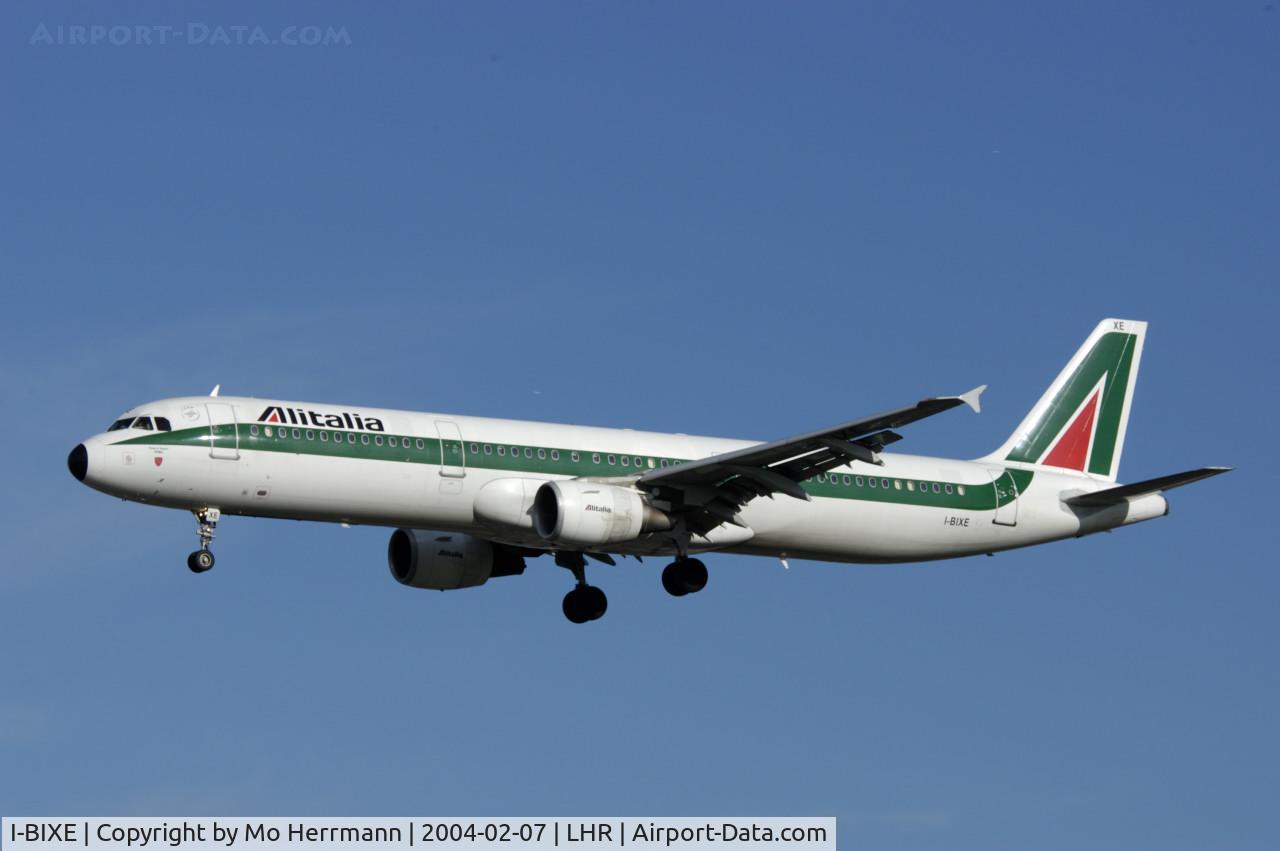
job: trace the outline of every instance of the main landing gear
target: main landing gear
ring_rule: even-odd
[[[207,508],[193,512],[197,520],[200,548],[189,555],[186,564],[193,573],[204,573],[213,567],[215,562],[214,556],[209,547],[214,535],[215,528],[220,517],[220,511],[216,508]]]
[[[661,579],[664,588],[669,594],[678,597],[697,592],[701,590],[706,586],[708,579],[708,572],[704,563],[697,558],[682,557],[668,565],[663,571]]]
[[[607,597],[600,588],[587,584],[585,576],[585,557],[580,553],[557,552],[555,558],[556,564],[570,570],[576,579],[576,586],[564,596],[562,608],[567,619],[576,624],[598,619],[604,615],[607,609]]]

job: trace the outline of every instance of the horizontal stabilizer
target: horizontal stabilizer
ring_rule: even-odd
[[[1068,505],[1079,507],[1101,507],[1120,503],[1132,498],[1168,490],[1230,471],[1231,467],[1206,467],[1165,476],[1072,497],[1063,501]]]

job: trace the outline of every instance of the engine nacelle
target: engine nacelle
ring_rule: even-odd
[[[545,479],[515,478],[497,478],[485,484],[476,495],[473,504],[473,511],[476,519],[493,526],[533,530],[531,513],[538,488],[544,483]]]
[[[392,577],[405,586],[438,590],[449,590],[482,585],[491,577],[521,574],[525,567],[524,559],[517,550],[460,533],[398,529],[391,536],[388,547],[388,560]]]
[[[590,547],[633,540],[643,533],[673,528],[670,517],[647,503],[639,492],[622,487],[574,480],[547,482],[540,486],[535,496],[532,515],[534,529],[540,537],[549,542]]]

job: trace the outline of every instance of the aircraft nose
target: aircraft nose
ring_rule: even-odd
[[[86,448],[83,444],[78,444],[70,453],[67,460],[68,469],[76,479],[83,482],[87,473],[88,467],[88,452]]]

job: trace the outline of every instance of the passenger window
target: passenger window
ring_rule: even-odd
[[[936,482],[932,484],[932,489],[933,493],[937,494],[941,492],[941,488],[939,483]]]
[[[558,450],[553,449],[550,454],[552,461],[558,461],[560,457],[560,454]]]
[[[297,440],[301,440],[301,432],[297,429],[292,429],[292,435],[293,439]]]
[[[537,451],[537,457],[541,460],[545,460],[546,456],[546,450],[540,447]]]
[[[593,453],[592,458],[592,462],[597,465],[601,463],[601,457],[599,453]]]
[[[876,479],[872,478],[868,480],[869,485],[872,489],[877,487],[877,483]]]
[[[608,465],[612,466],[616,464],[616,456],[612,455],[607,456]]]
[[[530,447],[524,447],[524,458],[533,458],[533,452]]]
[[[661,459],[660,462],[660,466],[664,468],[668,466],[668,463],[666,459]]]
[[[361,444],[368,446],[370,442],[368,434],[364,434],[360,436]]]
[[[311,430],[306,430],[306,439],[309,441],[313,441],[315,438],[314,432]]]
[[[424,441],[421,439],[415,439],[415,448],[418,450],[423,450],[425,447]]]
[[[379,447],[383,445],[383,440],[382,436],[375,436],[374,440],[375,444]]]
[[[492,445],[488,444],[483,444],[483,451],[485,455],[492,455]]]
[[[913,493],[915,489],[914,482],[909,480],[906,484],[908,492],[909,491]]]
[[[851,483],[851,477],[848,475],[843,475],[843,482],[844,486],[848,487]]]
[[[883,478],[879,481],[881,481],[881,487],[887,490],[890,486],[889,480]]]
[[[895,479],[893,483],[896,490],[902,490],[902,481]]]
[[[571,451],[570,458],[572,462],[577,463],[580,461],[580,454],[576,451]]]
[[[470,446],[470,451],[472,455],[479,454],[479,448],[477,444],[473,443]]]
[[[945,492],[949,495],[953,493],[953,486],[949,483],[945,485]]]
[[[505,445],[499,445],[497,448],[497,455],[505,457],[506,449]]]
[[[962,485],[956,485],[958,495],[963,496],[965,495],[965,487]]]
[[[259,427],[256,425],[251,425],[250,432],[251,436],[256,437],[259,435]]]
[[[167,418],[161,417],[156,417],[155,422],[157,430],[167,432],[172,430],[170,422]]]
[[[325,431],[321,431],[319,434],[319,438],[321,442],[328,442],[328,433]]]
[[[864,479],[858,475],[855,479],[856,486],[860,487],[864,487]]]
[[[354,444],[356,441],[356,437],[354,433],[347,433],[346,438],[348,444]]]
[[[514,457],[518,457],[520,453],[519,447],[512,446],[511,449],[511,455]]]
[[[654,459],[650,458],[648,460],[648,468],[650,469],[654,469],[655,465],[655,463]]]
[[[927,482],[920,482],[920,489],[922,493],[927,493],[929,488]]]
[[[139,417],[134,422],[133,427],[136,428],[146,430],[152,430],[153,428],[151,419],[148,417]]]
[[[621,461],[622,466],[630,466],[630,458],[626,456],[622,456]]]

